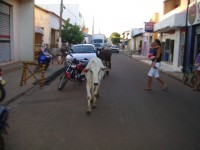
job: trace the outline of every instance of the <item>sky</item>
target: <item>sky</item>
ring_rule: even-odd
[[[94,17],[94,33],[101,33],[107,35],[105,36],[109,36],[114,32],[118,32],[116,33],[122,34],[122,32],[129,30],[132,28],[144,28],[144,22],[148,22],[155,12],[161,12],[162,10],[162,6],[163,0],[63,0],[64,5],[65,4],[79,4],[80,6],[80,11],[83,15],[84,16],[85,26],[89,28],[89,32],[91,35],[92,31],[93,19]],[[35,0],[36,5],[37,4],[60,4],[60,0]]]

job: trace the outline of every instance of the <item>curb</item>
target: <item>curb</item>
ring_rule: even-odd
[[[166,75],[175,79],[175,80],[179,80],[178,81],[183,83],[183,81],[177,77],[171,74],[166,72],[161,69],[160,68],[160,72],[161,72]],[[135,58],[131,56],[131,55],[124,52],[122,53],[125,54],[125,55],[134,59],[143,63],[147,65],[149,65],[149,64],[142,61],[141,60],[143,60],[143,59],[140,60],[140,59]]]
[[[2,103],[3,106],[8,106],[9,104],[17,99],[22,96],[26,94],[24,93],[26,93],[35,87],[37,86],[35,85],[32,86],[24,91],[25,92],[22,92],[18,94],[12,98],[8,99],[7,101],[3,102]]]
[[[40,84],[39,83],[39,80],[38,80],[34,82],[33,85],[24,91],[18,94],[12,98],[9,99],[4,102],[2,102],[3,107],[4,106],[7,106],[14,101],[24,95],[28,92],[36,87],[36,85]],[[56,71],[52,74],[46,78],[44,85],[48,85],[59,75],[65,70],[65,67],[62,68]]]
[[[52,74],[53,75],[48,76],[45,82],[45,85],[49,85],[55,78],[65,71],[66,68],[64,67],[60,69]]]
[[[188,83],[184,83],[183,79],[181,79],[172,74],[168,73],[164,71],[162,70],[164,69],[160,69],[160,72],[178,81],[185,85],[190,86],[188,87],[193,88],[193,86],[192,85]],[[149,64],[147,63],[145,63],[144,61],[140,61],[144,59],[139,59],[132,57],[133,56],[125,52],[123,52],[123,54],[134,59],[135,60],[139,61],[147,65]]]

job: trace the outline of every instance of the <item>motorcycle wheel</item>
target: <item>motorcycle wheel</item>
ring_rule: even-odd
[[[4,140],[1,134],[0,135],[0,150],[4,150]]]
[[[64,73],[61,78],[58,86],[58,90],[60,91],[64,88],[68,81],[67,77],[66,77]]]
[[[5,97],[6,93],[4,86],[0,84],[0,101],[3,101]]]

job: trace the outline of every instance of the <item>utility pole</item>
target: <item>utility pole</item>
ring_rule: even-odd
[[[185,28],[185,42],[184,49],[183,64],[183,70],[182,68],[183,73],[185,73],[188,67],[188,62],[187,58],[188,60],[188,55],[189,53],[187,49],[188,49],[188,14],[189,8],[190,0],[188,0],[187,3],[186,13]]]
[[[61,48],[62,44],[62,37],[61,39],[62,33],[62,20],[63,6],[63,0],[61,0],[60,9],[60,16],[59,20],[60,18],[59,23],[59,40],[58,47]]]
[[[93,21],[92,32],[92,36],[94,33],[94,15],[93,17]]]

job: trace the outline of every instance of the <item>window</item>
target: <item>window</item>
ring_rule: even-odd
[[[91,46],[74,46],[73,48],[72,46],[73,53],[94,53],[95,52],[93,47]]]
[[[96,39],[92,41],[94,41],[94,43],[103,43],[103,40],[101,39]]]

